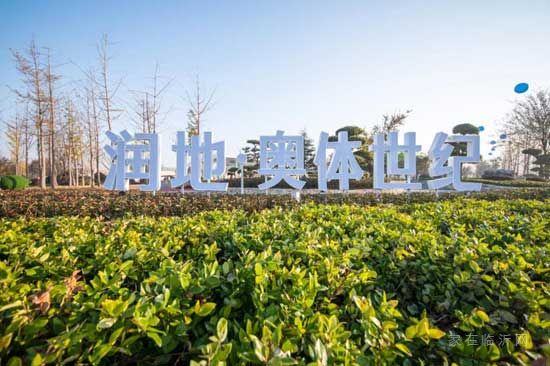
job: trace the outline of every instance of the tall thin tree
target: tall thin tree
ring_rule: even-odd
[[[23,53],[11,50],[15,61],[16,68],[21,75],[24,87],[23,89],[15,89],[14,91],[20,100],[32,106],[32,117],[37,140],[37,151],[39,171],[40,188],[46,189],[46,155],[45,148],[46,140],[45,121],[47,106],[47,99],[45,95],[43,86],[44,78],[44,74],[41,62],[41,56],[33,39],[30,44],[29,48]]]
[[[56,161],[56,148],[55,144],[56,138],[56,99],[54,96],[54,84],[60,77],[52,73],[51,64],[51,53],[49,48],[46,48],[47,61],[45,69],[45,80],[47,84],[48,121],[48,141],[49,159],[50,179],[52,188],[57,188],[58,184],[57,180]]]
[[[214,103],[215,89],[208,93],[201,89],[199,75],[196,75],[193,94],[186,92],[189,109],[187,116],[188,118],[187,131],[189,138],[194,135],[200,135],[202,125],[204,122],[204,115],[213,107]]]
[[[109,53],[109,48],[111,44],[109,41],[107,34],[104,34],[101,39],[97,47],[98,55],[100,66],[100,85],[101,92],[99,98],[101,100],[105,116],[105,120],[108,130],[113,130],[113,122],[118,116],[114,114],[121,111],[113,108],[113,100],[122,82],[120,78],[113,87],[111,84],[111,77],[109,68],[112,57]]]
[[[21,158],[23,134],[23,124],[18,112],[16,112],[13,122],[6,122],[6,129],[5,134],[7,141],[9,150],[10,158],[13,163],[15,167],[15,175],[21,175],[22,169]]]

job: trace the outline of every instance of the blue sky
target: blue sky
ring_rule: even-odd
[[[169,148],[177,130],[184,130],[186,122],[185,90],[192,87],[194,75],[198,73],[206,89],[216,88],[216,105],[206,118],[205,129],[213,131],[215,140],[224,138],[228,155],[235,155],[247,140],[282,129],[292,134],[304,128],[316,139],[321,131],[332,133],[336,128],[350,124],[369,127],[381,120],[381,115],[409,109],[413,111],[403,131],[416,131],[418,140],[426,152],[436,131],[449,131],[455,124],[467,122],[486,126],[482,152],[488,152],[488,141],[496,135],[498,125],[517,98],[512,89],[519,82],[528,82],[533,89],[550,87],[550,1],[530,1],[214,1],[4,1],[0,1],[0,108],[5,119],[13,110],[13,96],[6,85],[18,86],[18,78],[9,49],[24,49],[34,35],[38,45],[52,48],[57,72],[65,76],[60,85],[67,91],[83,76],[79,69],[97,65],[95,45],[104,32],[113,42],[112,78],[123,78],[117,107],[127,109],[131,98],[128,91],[145,88],[158,60],[161,75],[175,79],[165,96],[164,105],[170,111],[161,130],[164,142],[165,165],[171,165],[175,158]],[[115,124],[119,130],[130,125],[128,115],[122,114]],[[0,152],[7,153],[1,143]]]

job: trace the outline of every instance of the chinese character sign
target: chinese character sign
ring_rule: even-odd
[[[284,136],[284,131],[277,131],[276,136],[260,136],[260,165],[259,174],[273,177],[257,187],[263,190],[274,186],[283,180],[295,189],[302,189],[305,183],[295,178],[294,176],[300,176],[306,173],[304,166],[304,136]]]
[[[461,180],[461,171],[463,163],[471,163],[480,161],[480,140],[478,135],[456,135],[450,136],[441,132],[436,134],[433,142],[428,152],[430,162],[429,173],[431,177],[440,176],[444,177],[428,181],[428,187],[431,189],[437,189],[452,184],[454,189],[458,191],[478,191],[482,188],[480,183],[466,183]],[[466,156],[451,156],[454,149],[453,145],[448,144],[447,142],[462,143],[466,143]]]
[[[327,191],[327,182],[338,178],[340,190],[349,190],[349,180],[354,179],[359,180],[363,175],[363,171],[360,167],[353,153],[353,149],[360,148],[361,141],[348,141],[348,135],[347,131],[339,131],[337,142],[329,142],[329,135],[325,132],[321,133],[317,150],[314,162],[318,168],[318,186],[320,191]],[[331,148],[334,152],[327,167],[326,153]]]
[[[129,179],[134,179],[139,180],[144,179],[148,180],[148,184],[140,184],[140,191],[156,191],[160,189],[160,157],[159,142],[160,138],[158,134],[144,133],[138,133],[133,136],[125,130],[120,133],[120,136],[108,131],[107,135],[112,145],[106,145],[105,150],[111,161],[111,166],[103,186],[108,189],[115,189],[120,191],[124,191],[128,190],[129,184]]]
[[[227,191],[228,183],[214,183],[210,182],[212,177],[222,175],[225,170],[225,158],[224,154],[225,146],[224,141],[220,142],[212,143],[212,135],[209,131],[204,133],[204,142],[201,144],[199,136],[192,136],[189,146],[185,142],[185,132],[177,132],[177,144],[172,146],[172,150],[176,153],[177,157],[176,168],[176,178],[171,181],[172,188],[182,186],[189,181],[192,188],[198,191]],[[206,178],[206,182],[202,181]]]
[[[452,176],[453,168],[452,164],[447,164],[454,148],[452,145],[445,143],[448,135],[441,132],[436,134],[428,153],[430,164],[428,172],[431,177],[444,176],[443,178],[435,179],[428,182],[428,187],[431,189],[438,189],[447,186],[452,183]]]
[[[374,138],[374,143],[370,145],[369,150],[374,152],[374,162],[373,185],[374,189],[421,189],[421,183],[411,183],[410,178],[416,175],[416,153],[421,150],[421,146],[416,144],[416,134],[412,132],[405,133],[403,146],[398,144],[398,132],[389,132],[387,142],[383,133],[376,134]],[[406,179],[406,182],[385,182],[385,175],[396,176]],[[399,159],[401,155],[403,158],[403,167],[399,167]]]
[[[153,133],[137,133],[133,135],[124,130],[118,135],[108,130],[107,136],[111,144],[104,146],[111,164],[104,186],[110,190],[128,191],[130,179],[147,181],[140,185],[140,190],[153,192],[160,189],[160,135]],[[172,188],[182,187],[188,183],[195,191],[226,191],[229,183],[214,181],[225,173],[225,141],[212,142],[212,133],[206,131],[202,136],[192,136],[187,144],[185,132],[177,132],[176,144],[171,146],[176,158],[176,176],[169,182]],[[368,149],[373,152],[374,168],[372,173],[374,189],[422,189],[422,183],[411,181],[417,177],[416,164],[416,155],[422,148],[416,144],[416,133],[406,132],[400,144],[398,132],[392,131],[386,134],[377,133]],[[436,134],[428,153],[430,162],[429,173],[434,179],[427,181],[428,189],[439,189],[452,185],[456,191],[481,190],[481,184],[462,182],[461,177],[462,164],[480,162],[480,140],[478,135],[449,135],[441,132]],[[265,176],[266,181],[257,187],[262,190],[270,189],[282,181],[300,191],[306,183],[299,178],[307,173],[304,164],[304,137],[300,135],[294,136],[285,135],[283,131],[278,131],[273,136],[260,136],[259,174]],[[339,190],[348,190],[350,179],[360,180],[364,173],[353,152],[361,147],[361,141],[349,141],[347,131],[340,131],[335,141],[330,141],[327,132],[321,132],[314,160],[317,170],[318,187],[320,191],[328,191],[328,181],[339,180]],[[466,145],[466,156],[453,156],[454,144]],[[245,156],[241,154],[239,161],[242,181]]]

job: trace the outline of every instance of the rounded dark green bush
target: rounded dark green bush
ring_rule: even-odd
[[[13,179],[9,176],[3,176],[5,177],[0,177],[0,188],[2,189],[9,190],[14,189],[15,183],[14,179]]]
[[[14,175],[9,175],[11,176],[5,176],[0,178],[0,188],[8,190],[16,190],[23,189],[28,187],[29,183],[28,179],[26,177]]]

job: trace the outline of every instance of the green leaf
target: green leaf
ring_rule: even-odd
[[[283,352],[288,352],[292,353],[293,352],[297,352],[298,348],[291,340],[288,339],[284,341],[282,347]]]
[[[261,362],[266,362],[267,360],[266,356],[264,354],[264,347],[262,342],[255,336],[251,336],[252,341],[254,346],[254,351],[256,356],[259,360]]]
[[[199,310],[197,313],[198,316],[204,317],[211,313],[215,308],[216,307],[216,303],[208,302],[201,305]]]
[[[0,351],[7,349],[8,349],[12,339],[13,333],[10,333],[6,334],[0,338]]]
[[[405,354],[409,356],[413,356],[412,355],[409,349],[405,344],[401,343],[397,343],[396,342],[395,347]]]
[[[520,334],[516,335],[517,339],[516,343],[522,347],[524,349],[529,350],[533,348],[533,344],[532,339],[530,333],[526,330]]]
[[[483,311],[484,310],[479,309],[474,313],[484,322],[489,322],[490,320],[489,316]]]
[[[31,362],[31,366],[40,366],[42,364],[43,360],[40,353],[36,353]]]
[[[12,357],[8,362],[8,366],[23,366],[23,361],[18,357]]]
[[[436,328],[431,328],[430,330],[429,328],[428,334],[429,338],[434,339],[439,339],[443,337],[446,333]]]
[[[417,329],[416,325],[412,325],[408,327],[407,328],[405,334],[408,339],[414,339],[417,333]]]
[[[500,352],[499,347],[495,344],[494,343],[489,346],[488,353],[489,358],[491,361],[495,361],[500,359]]]
[[[153,340],[158,347],[162,347],[162,340],[160,336],[156,333],[152,332],[147,332],[147,336]]]
[[[117,319],[115,318],[102,318],[97,325],[97,329],[106,329],[111,327],[116,323]]]
[[[228,328],[228,321],[224,318],[220,318],[217,324],[217,336],[220,342],[224,342],[227,336]]]
[[[30,323],[25,328],[26,333],[30,335],[34,335],[38,334],[41,329],[45,327],[48,323],[48,318],[41,317],[43,318],[37,318]]]
[[[55,334],[59,334],[65,330],[65,325],[63,321],[59,318],[57,317],[52,319],[52,326]]]
[[[221,361],[225,361],[228,357],[231,352],[232,348],[232,344],[230,342],[219,347],[217,355],[217,359]]]
[[[315,345],[314,349],[315,355],[318,365],[322,366],[326,366],[327,364],[328,356],[327,351],[325,345],[319,340],[321,339],[317,339],[315,343]]]
[[[121,327],[117,329],[112,332],[109,338],[109,344],[113,345],[115,344],[117,340],[125,329],[122,325]]]
[[[422,337],[428,335],[429,329],[429,322],[428,318],[424,318],[420,320],[420,321],[416,326],[416,332],[418,336]]]
[[[517,323],[517,319],[513,314],[508,311],[504,310],[500,310],[499,312],[502,318],[506,320],[507,322],[515,324]]]
[[[133,260],[127,260],[119,266],[119,271],[124,272],[128,272],[128,271],[133,265]]]
[[[3,312],[10,309],[23,306],[23,302],[21,300],[17,300],[17,301],[11,303],[3,306],[3,307],[0,308],[0,312]]]
[[[380,321],[377,317],[373,316],[372,316],[370,317],[369,318],[369,319],[376,327],[380,329],[381,328],[382,328],[381,322]]]
[[[119,299],[114,300],[110,299],[107,299],[103,301],[101,305],[103,309],[110,317],[115,318],[119,316],[127,309],[128,305],[128,303]]]
[[[111,351],[112,347],[111,345],[107,344],[103,344],[95,347],[93,352],[89,357],[90,362],[95,365],[99,364],[102,358],[103,358]]]
[[[23,364],[21,358],[17,357],[11,357],[8,362],[7,365],[8,366],[22,366]]]

